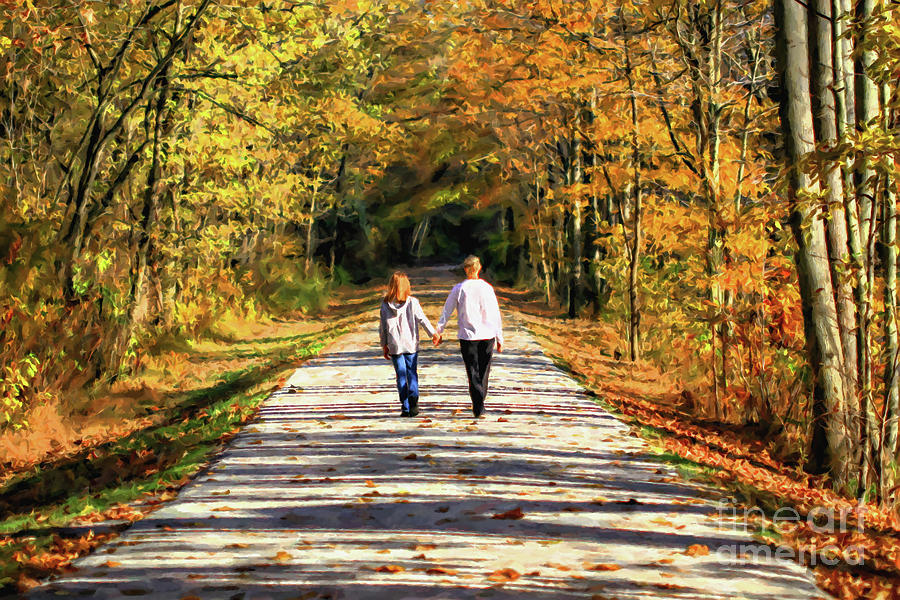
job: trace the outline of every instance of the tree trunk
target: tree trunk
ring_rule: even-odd
[[[307,225],[305,239],[306,243],[305,247],[304,276],[308,277],[310,275],[315,249],[314,229],[315,225],[315,213],[317,209],[317,198],[321,179],[322,169],[320,169],[316,177],[310,203],[310,213]]]
[[[844,428],[845,401],[842,360],[843,354],[827,251],[826,236],[821,211],[806,201],[807,196],[818,194],[818,187],[800,167],[802,161],[814,151],[814,134],[808,72],[807,20],[804,6],[792,0],[775,0],[776,41],[776,68],[780,79],[782,96],[779,109],[788,163],[788,189],[791,212],[791,223],[798,249],[795,260],[798,270],[809,364],[813,375],[813,397],[812,448],[808,468],[815,471],[829,470],[837,488],[845,488],[850,474],[845,463],[850,450],[850,440]]]
[[[641,158],[639,145],[637,105],[630,50],[626,41],[625,48],[626,74],[630,95],[629,101],[631,114],[632,178],[633,197],[632,218],[632,246],[630,254],[628,281],[630,319],[629,320],[629,355],[632,362],[640,360],[641,352],[641,333],[640,329],[641,315],[640,303],[638,293],[638,281],[642,244],[642,185],[640,173],[641,163]]]
[[[130,304],[126,310],[126,319],[116,337],[106,370],[111,373],[113,379],[117,378],[121,370],[123,360],[130,346],[137,323],[143,318],[150,289],[149,274],[149,258],[152,254],[152,248],[154,239],[152,231],[155,227],[159,194],[158,188],[161,177],[161,146],[163,115],[167,99],[168,83],[166,71],[154,108],[152,158],[148,170],[141,220],[137,230],[137,243],[135,263],[133,268]]]
[[[865,420],[867,445],[864,450],[869,455],[864,464],[864,469],[871,469],[871,473],[865,478],[865,482],[876,481],[880,478],[881,467],[880,463],[881,447],[879,418],[874,404],[872,344],[868,334],[870,330],[874,296],[874,273],[876,230],[877,224],[876,214],[878,205],[875,196],[876,173],[871,159],[864,151],[859,158],[857,178],[857,199],[860,215],[860,229],[865,272],[868,284],[861,291],[861,304],[859,309],[863,315],[858,329],[862,336],[860,352],[861,357],[859,382],[862,389],[863,416]],[[871,74],[876,55],[873,50],[865,50],[859,54],[856,70],[856,123],[858,131],[863,132],[879,126],[879,93]],[[859,29],[858,47],[864,45],[871,18],[875,7],[875,0],[860,0],[857,6],[857,25]]]
[[[851,438],[861,440],[866,438],[866,428],[862,413],[859,377],[864,361],[864,353],[868,343],[868,333],[864,325],[865,313],[860,309],[864,306],[868,279],[863,252],[859,218],[859,208],[854,191],[855,187],[852,168],[852,159],[847,159],[841,164],[849,251],[851,262],[852,284],[856,301],[856,338],[853,342],[856,352],[855,366],[856,396],[848,407],[848,418],[851,422]],[[838,143],[843,146],[847,144],[850,129],[855,123],[855,87],[852,37],[847,33],[852,18],[851,0],[832,0],[833,27],[832,32],[833,63],[835,72],[834,87]],[[859,470],[859,481],[865,481],[863,475],[866,452],[863,443],[854,445],[850,460]]]
[[[580,189],[576,187],[579,191],[572,197],[573,204],[572,211],[572,274],[570,284],[570,288],[568,312],[570,318],[576,317],[582,303],[584,282],[583,271],[583,244],[582,201]],[[575,125],[573,134],[572,183],[577,185],[583,183],[584,175],[583,166],[581,133],[579,129],[580,119],[576,111]]]
[[[551,275],[548,260],[543,221],[541,214],[542,210],[541,201],[541,188],[537,165],[535,160],[535,178],[534,187],[535,209],[535,221],[536,225],[538,246],[540,255],[540,261],[545,300],[548,305],[551,300]]]
[[[894,501],[890,496],[890,491],[896,483],[898,477],[897,466],[898,422],[900,415],[900,340],[898,340],[897,297],[897,273],[898,267],[897,234],[896,183],[891,181],[890,171],[884,174],[882,241],[882,267],[884,271],[884,284],[885,362],[884,381],[885,385],[882,435],[881,475],[881,496],[886,500]],[[892,129],[891,112],[888,108],[891,104],[891,91],[887,84],[883,85],[884,127],[887,132]],[[887,168],[894,163],[894,158],[889,155]]]
[[[857,377],[857,318],[852,281],[852,266],[850,257],[844,185],[841,163],[827,156],[834,151],[838,141],[838,122],[836,94],[834,90],[834,36],[831,17],[832,11],[831,0],[815,0],[808,7],[811,42],[811,70],[813,121],[816,138],[823,156],[822,175],[826,212],[830,213],[826,219],[828,248],[843,355],[842,360],[847,423],[843,424],[847,432],[852,431],[858,418],[854,407],[857,403],[858,382]]]

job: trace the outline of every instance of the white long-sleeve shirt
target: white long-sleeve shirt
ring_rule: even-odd
[[[466,279],[453,287],[447,299],[441,316],[437,325],[437,332],[442,333],[454,311],[458,311],[458,338],[464,340],[483,340],[496,339],[499,344],[503,346],[503,338],[501,316],[497,299],[493,287],[485,281],[480,279]]]

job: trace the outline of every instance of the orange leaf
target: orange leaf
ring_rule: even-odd
[[[440,574],[449,575],[456,575],[457,571],[448,568],[440,567],[433,567],[425,570],[426,574],[437,575],[442,575]]]
[[[706,545],[698,544],[691,544],[685,552],[686,555],[694,557],[699,556],[704,556],[709,555],[709,549]]]
[[[523,518],[524,514],[520,507],[515,508],[505,512],[496,514],[492,516],[492,519],[510,520]]]
[[[411,549],[415,551],[422,551],[433,550],[437,548],[437,546],[433,544],[415,544]]]
[[[398,565],[390,564],[388,565],[384,565],[380,566],[375,569],[376,572],[391,573],[396,573],[400,572],[405,571],[405,567]]]
[[[503,582],[515,581],[521,576],[518,572],[510,568],[506,568],[502,569],[498,569],[488,575],[488,579],[492,581]]]
[[[597,563],[587,567],[588,569],[594,571],[615,571],[621,569],[621,565],[613,563]]]

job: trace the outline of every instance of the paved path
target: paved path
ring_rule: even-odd
[[[745,543],[748,537],[719,521],[712,491],[677,479],[673,470],[655,460],[641,440],[629,435],[628,428],[590,400],[572,379],[553,366],[529,333],[507,321],[507,351],[495,358],[486,418],[472,420],[463,370],[455,342],[420,353],[421,416],[401,420],[390,364],[379,357],[375,322],[341,338],[326,354],[298,369],[285,387],[266,401],[259,420],[237,436],[225,452],[172,502],[130,528],[118,540],[75,563],[79,571],[36,589],[30,597],[261,599],[556,599],[711,598],[778,599],[823,598],[809,572],[793,563],[753,558],[731,559],[722,552]],[[438,271],[423,271],[413,287],[434,318],[437,300],[450,286]]]

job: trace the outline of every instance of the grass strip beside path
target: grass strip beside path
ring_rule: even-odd
[[[135,430],[127,436],[94,446],[59,460],[45,462],[7,479],[0,490],[0,595],[14,594],[35,584],[37,579],[66,569],[72,561],[115,535],[117,527],[139,519],[170,498],[202,468],[242,426],[254,418],[262,401],[293,371],[299,361],[316,355],[332,340],[346,331],[345,327],[333,323],[313,332],[257,339],[264,346],[248,347],[249,340],[231,340],[221,354],[242,360],[248,364],[225,372],[200,388],[171,395],[154,424]],[[185,358],[201,363],[223,358],[204,350]]]

